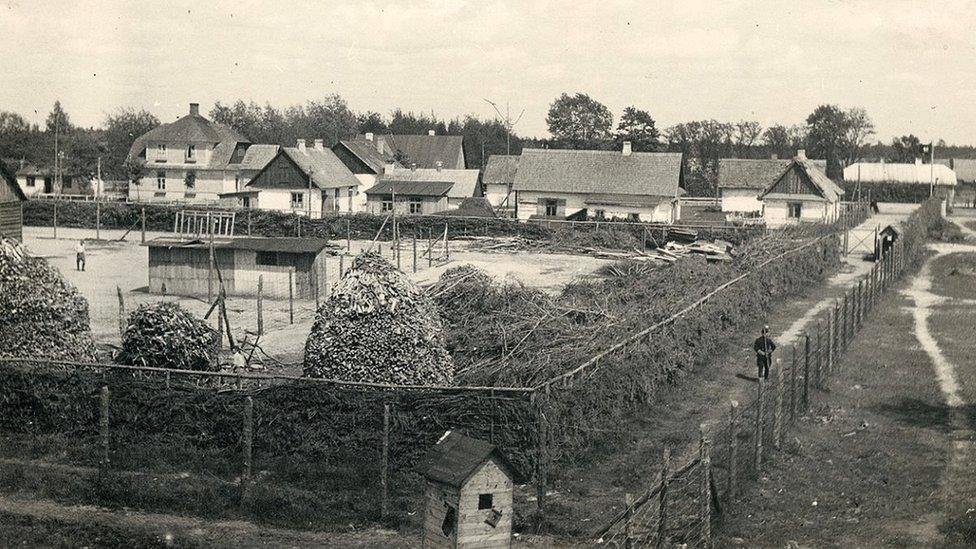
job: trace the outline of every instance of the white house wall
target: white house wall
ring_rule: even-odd
[[[539,206],[547,199],[565,200],[565,209],[559,212],[560,217],[565,217],[585,208],[589,217],[594,217],[597,210],[603,210],[605,218],[609,219],[614,218],[627,219],[632,212],[638,214],[640,221],[653,222],[672,223],[681,213],[672,207],[671,200],[663,199],[661,203],[655,206],[641,206],[592,205],[585,202],[586,195],[565,193],[518,191],[518,219],[526,220],[539,212]]]
[[[767,226],[774,227],[805,222],[818,223],[829,223],[835,221],[839,214],[839,204],[819,201],[775,199],[766,199],[763,204],[763,217],[766,222]],[[801,218],[788,218],[788,203],[794,203],[801,202]]]
[[[296,190],[284,189],[260,189],[257,198],[257,203],[252,205],[252,207],[289,213],[294,213],[300,215],[308,215],[309,195],[309,189]],[[312,218],[319,218],[322,216],[321,201],[322,195],[318,188],[311,189],[312,197]],[[291,206],[291,193],[303,193],[303,207],[299,209],[293,209]]]
[[[508,196],[508,184],[487,184],[485,192],[485,197],[493,207],[500,207]]]
[[[760,191],[752,189],[721,189],[721,210],[724,212],[758,212],[762,211],[763,206],[758,197]]]

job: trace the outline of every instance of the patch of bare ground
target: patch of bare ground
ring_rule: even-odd
[[[838,366],[828,392],[818,393],[810,413],[797,422],[781,452],[773,452],[758,483],[745,491],[740,499],[728,506],[717,530],[716,546],[781,547],[794,543],[804,547],[912,547],[940,545],[945,539],[939,529],[942,522],[942,478],[946,468],[952,416],[933,374],[930,358],[913,337],[912,301],[892,292],[875,310]]]

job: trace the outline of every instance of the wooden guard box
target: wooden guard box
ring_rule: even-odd
[[[491,443],[447,431],[422,461],[421,468],[426,481],[426,506],[424,519],[422,548],[510,548],[512,543],[513,495],[514,469],[505,457]]]

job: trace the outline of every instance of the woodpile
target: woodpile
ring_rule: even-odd
[[[358,255],[319,310],[305,346],[304,376],[349,381],[417,385],[452,384],[454,375],[453,360],[445,349],[442,321],[432,300],[403,273],[373,252]]]
[[[126,328],[122,336],[122,348],[115,358],[117,362],[124,364],[185,370],[206,371],[219,370],[217,358],[219,334],[202,320],[198,319],[177,303],[159,302],[141,305],[129,315]]]
[[[0,310],[4,313],[0,324],[0,356],[37,358],[44,357],[86,362],[95,361],[95,346],[90,329],[88,303],[75,288],[64,280],[59,272],[43,259],[32,257],[20,243],[6,238],[0,238]]]
[[[680,229],[669,230],[669,237],[677,238],[658,248],[641,251],[639,242],[630,249],[626,249],[566,244],[560,245],[548,241],[528,239],[520,236],[502,237],[486,237],[472,236],[459,238],[469,242],[469,249],[479,251],[513,253],[524,251],[540,253],[564,253],[584,255],[602,259],[645,261],[658,261],[664,263],[672,263],[678,259],[693,254],[703,255],[708,261],[729,261],[734,255],[732,244],[724,240],[707,241],[694,239],[696,231]],[[690,238],[687,243],[681,243]]]

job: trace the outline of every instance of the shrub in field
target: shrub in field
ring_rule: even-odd
[[[436,307],[429,297],[403,273],[374,253],[364,253],[356,257],[348,271],[336,285],[327,301],[319,308],[305,347],[304,374],[309,377],[416,385],[451,384],[454,376],[454,364],[445,348],[441,321]]]
[[[176,303],[160,302],[152,304],[144,304],[130,314],[127,325],[122,337],[122,348],[116,357],[117,362],[125,364],[188,370],[207,371],[215,369],[217,348],[217,332]]]
[[[46,357],[76,361],[91,362],[95,360],[95,347],[90,329],[88,303],[75,288],[65,281],[59,272],[43,259],[30,256],[24,246],[13,240],[2,238],[0,242],[0,356],[19,357]]]

